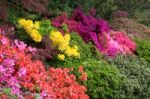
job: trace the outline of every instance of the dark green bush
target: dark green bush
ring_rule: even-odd
[[[75,1],[69,0],[53,0],[49,1],[49,9],[51,13],[52,11],[53,15],[54,16],[55,16],[61,13],[61,11],[65,11],[65,12],[69,13],[69,16],[75,8],[79,6],[83,9],[83,11],[87,12],[90,10],[88,9],[95,8],[97,11],[97,15],[98,17],[102,17],[106,19],[112,18],[111,17],[112,13],[118,10],[126,11],[130,13],[130,14],[132,18],[134,14],[138,9],[139,11],[142,7],[142,9],[147,5],[149,5],[149,0],[140,0],[142,1],[136,0],[73,0]]]
[[[14,25],[19,24],[17,22],[18,18],[24,18],[28,19],[35,20],[41,19],[41,15],[37,13],[27,11],[19,6],[17,5],[11,5],[11,3],[8,7],[8,12],[7,10],[8,16],[8,22]]]
[[[137,22],[141,23],[150,27],[150,18],[149,20],[150,14],[150,8],[146,9],[142,9],[135,11],[134,15],[133,16],[134,20],[135,18]],[[149,5],[150,5],[150,4],[149,3]]]
[[[73,0],[75,1],[69,0],[53,0],[49,1],[49,9],[51,13],[52,11],[53,15],[54,16],[58,15],[63,11],[64,11],[68,13],[70,16],[71,14],[76,7],[81,7],[83,11],[88,12],[91,8],[95,8],[97,11],[97,15],[104,18],[110,17],[111,13],[117,9],[117,5],[116,7],[114,0]]]
[[[137,50],[136,50],[139,57],[141,57],[145,59],[150,63],[150,41],[145,39],[138,39],[136,40],[137,44]]]
[[[112,64],[116,65],[117,67],[120,71],[120,72],[124,77],[124,84],[122,86],[121,91],[124,98],[129,99],[148,99],[150,96],[150,71],[149,64],[144,60],[138,57],[134,56],[119,56],[114,59],[109,59],[109,62]]]
[[[120,10],[124,10],[130,12],[134,12],[135,10],[140,8],[144,5],[145,5],[150,2],[149,0],[114,0],[117,6],[118,6]]]

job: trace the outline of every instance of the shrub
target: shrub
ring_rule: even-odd
[[[85,71],[86,71],[88,76],[88,80],[84,83],[87,87],[88,88],[87,93],[90,97],[92,99],[100,99],[100,98],[104,99],[108,98],[115,99],[113,98],[117,99],[121,98],[120,91],[120,89],[122,85],[123,80],[122,79],[121,75],[116,67],[108,64],[105,62],[100,61],[96,61],[91,59],[92,60],[87,60],[87,61],[83,63],[84,68],[85,66]]]
[[[137,49],[136,49],[138,56],[147,60],[147,62],[149,62],[150,64],[150,41],[145,39],[138,39],[136,40],[137,44]]]
[[[150,97],[150,88],[149,84],[150,80],[149,77],[150,79],[150,71],[149,64],[144,60],[138,57],[134,56],[121,56],[123,55],[119,56],[114,59],[110,59],[109,62],[112,64],[116,65],[120,72],[124,77],[124,83],[121,89],[122,91],[122,96],[125,98],[134,98],[139,99],[141,98],[146,99]]]

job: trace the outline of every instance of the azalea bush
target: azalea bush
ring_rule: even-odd
[[[33,48],[20,45],[23,44],[18,41],[15,41],[14,43],[4,36],[0,34],[0,64],[1,72],[0,70],[1,75],[0,86],[2,88],[10,88],[10,93],[18,97],[18,98],[22,97],[26,97],[25,92],[28,92],[30,97],[34,97],[38,94],[39,97],[44,98],[56,98],[54,99],[61,98],[70,98],[77,97],[83,99],[88,99],[88,97],[85,93],[86,89],[86,87],[78,84],[75,80],[76,79],[74,75],[70,74],[69,73],[70,70],[66,68],[66,69],[59,68],[55,69],[54,68],[50,68],[46,70],[43,64],[39,60],[35,61],[31,60],[32,57],[30,53],[34,54],[34,52]]]

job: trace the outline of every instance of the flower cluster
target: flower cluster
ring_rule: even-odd
[[[53,46],[58,47],[58,51],[59,50],[67,55],[67,56],[72,57],[79,57],[80,55],[79,51],[78,53],[78,48],[75,44],[72,48],[69,43],[70,41],[70,34],[65,34],[64,36],[60,33],[62,32],[56,31],[51,31],[50,34],[50,40],[52,40],[53,44]],[[63,58],[65,58],[63,54],[59,55],[58,54],[58,59],[63,60],[65,59]]]
[[[111,31],[110,34],[104,34],[106,33],[99,35],[98,36],[98,37],[94,35],[91,35],[92,39],[95,40],[95,44],[100,51],[101,52],[106,55],[111,56],[115,56],[115,55],[120,53],[125,54],[131,54],[135,51],[136,45],[131,39],[130,41],[130,38],[124,34],[125,33],[115,31]]]
[[[135,49],[134,45],[135,46],[134,42],[130,40],[127,36],[121,33],[115,33],[115,38],[114,35],[110,35],[111,29],[110,30],[109,26],[106,21],[102,19],[96,18],[94,16],[90,15],[86,15],[82,12],[80,8],[77,8],[74,12],[72,16],[69,18],[68,19],[67,14],[62,14],[62,15],[55,18],[52,22],[53,26],[54,26],[61,29],[63,24],[67,24],[68,26],[69,32],[75,32],[79,33],[79,34],[84,40],[86,42],[92,41],[96,46],[100,52],[104,53],[106,55],[110,56],[114,56],[119,53],[121,53],[125,54],[131,52],[133,52]],[[124,42],[124,41],[128,41],[128,39],[130,44],[125,44],[127,46],[124,46]],[[132,46],[133,46],[133,48],[129,47]],[[120,34],[121,36],[121,37],[119,36]],[[122,39],[119,39],[120,38]]]
[[[61,98],[70,99],[76,98],[85,99],[89,99],[89,97],[85,94],[86,88],[87,87],[79,85],[75,80],[77,80],[76,79],[74,75],[69,73],[70,70],[65,68],[63,69],[59,68],[55,69],[50,67],[47,71],[41,61],[35,61],[31,60],[31,56],[26,49],[26,45],[22,42],[18,41],[12,42],[4,36],[3,37],[0,33],[0,87],[3,88],[11,88],[11,92],[19,98],[25,97],[25,98],[29,97],[27,98],[35,97],[38,93],[41,99],[63,99]],[[28,96],[24,96],[26,91],[28,91],[28,93],[32,93]]]
[[[26,33],[30,33],[29,34],[32,38],[34,41],[39,42],[42,40],[42,37],[38,30],[40,27],[40,22],[39,21],[35,21],[34,24],[32,20],[19,19],[18,23],[19,21],[19,25],[20,25],[28,32]]]
[[[122,32],[114,31],[112,31],[110,35],[111,35],[112,39],[119,43],[122,47],[126,53],[130,53],[134,52],[136,48],[136,44],[126,35]]]
[[[19,89],[20,89],[20,85],[18,80],[16,76],[13,76],[16,71],[15,68],[15,60],[12,56],[14,55],[15,49],[14,50],[12,46],[11,48],[8,44],[9,44],[9,40],[3,36],[1,34],[0,37],[0,87],[3,88],[8,88],[8,87],[12,90],[11,93],[17,95],[18,97],[21,92]]]

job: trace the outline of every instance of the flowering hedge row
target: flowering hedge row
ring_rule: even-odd
[[[60,29],[62,28],[65,23],[68,27],[68,31],[71,32],[75,32],[79,33],[79,34],[84,40],[86,42],[92,41],[96,46],[100,52],[104,53],[104,54],[109,56],[113,56],[119,53],[124,53],[122,54],[131,53],[135,50],[135,43],[127,37],[124,33],[111,30],[110,26],[108,24],[105,20],[97,18],[96,18],[92,15],[94,14],[86,15],[82,12],[80,8],[77,8],[72,15],[72,16],[68,18],[66,13],[62,14],[62,15],[55,18],[52,22],[53,26],[54,26]]]
[[[1,34],[0,35],[0,82],[0,86],[2,89],[5,88],[10,88],[11,90],[11,94],[12,94],[19,98],[26,97],[30,97],[30,98],[34,97],[38,94],[40,98],[48,99],[52,99],[50,98],[57,99],[67,98],[74,99],[79,99],[77,98],[84,99],[88,99],[89,97],[85,94],[86,88],[85,86],[80,85],[76,82],[76,78],[73,74],[69,74],[70,70],[70,69],[65,68],[63,69],[59,68],[55,69],[54,68],[50,68],[46,70],[43,64],[39,61],[35,61],[31,60],[31,53],[34,54],[36,50],[37,49],[35,49],[31,47],[27,47],[24,43],[17,40],[15,42],[11,41],[7,38]],[[0,96],[5,97],[2,94],[6,94],[1,92],[0,94],[1,94]],[[28,92],[28,94],[24,93]]]

